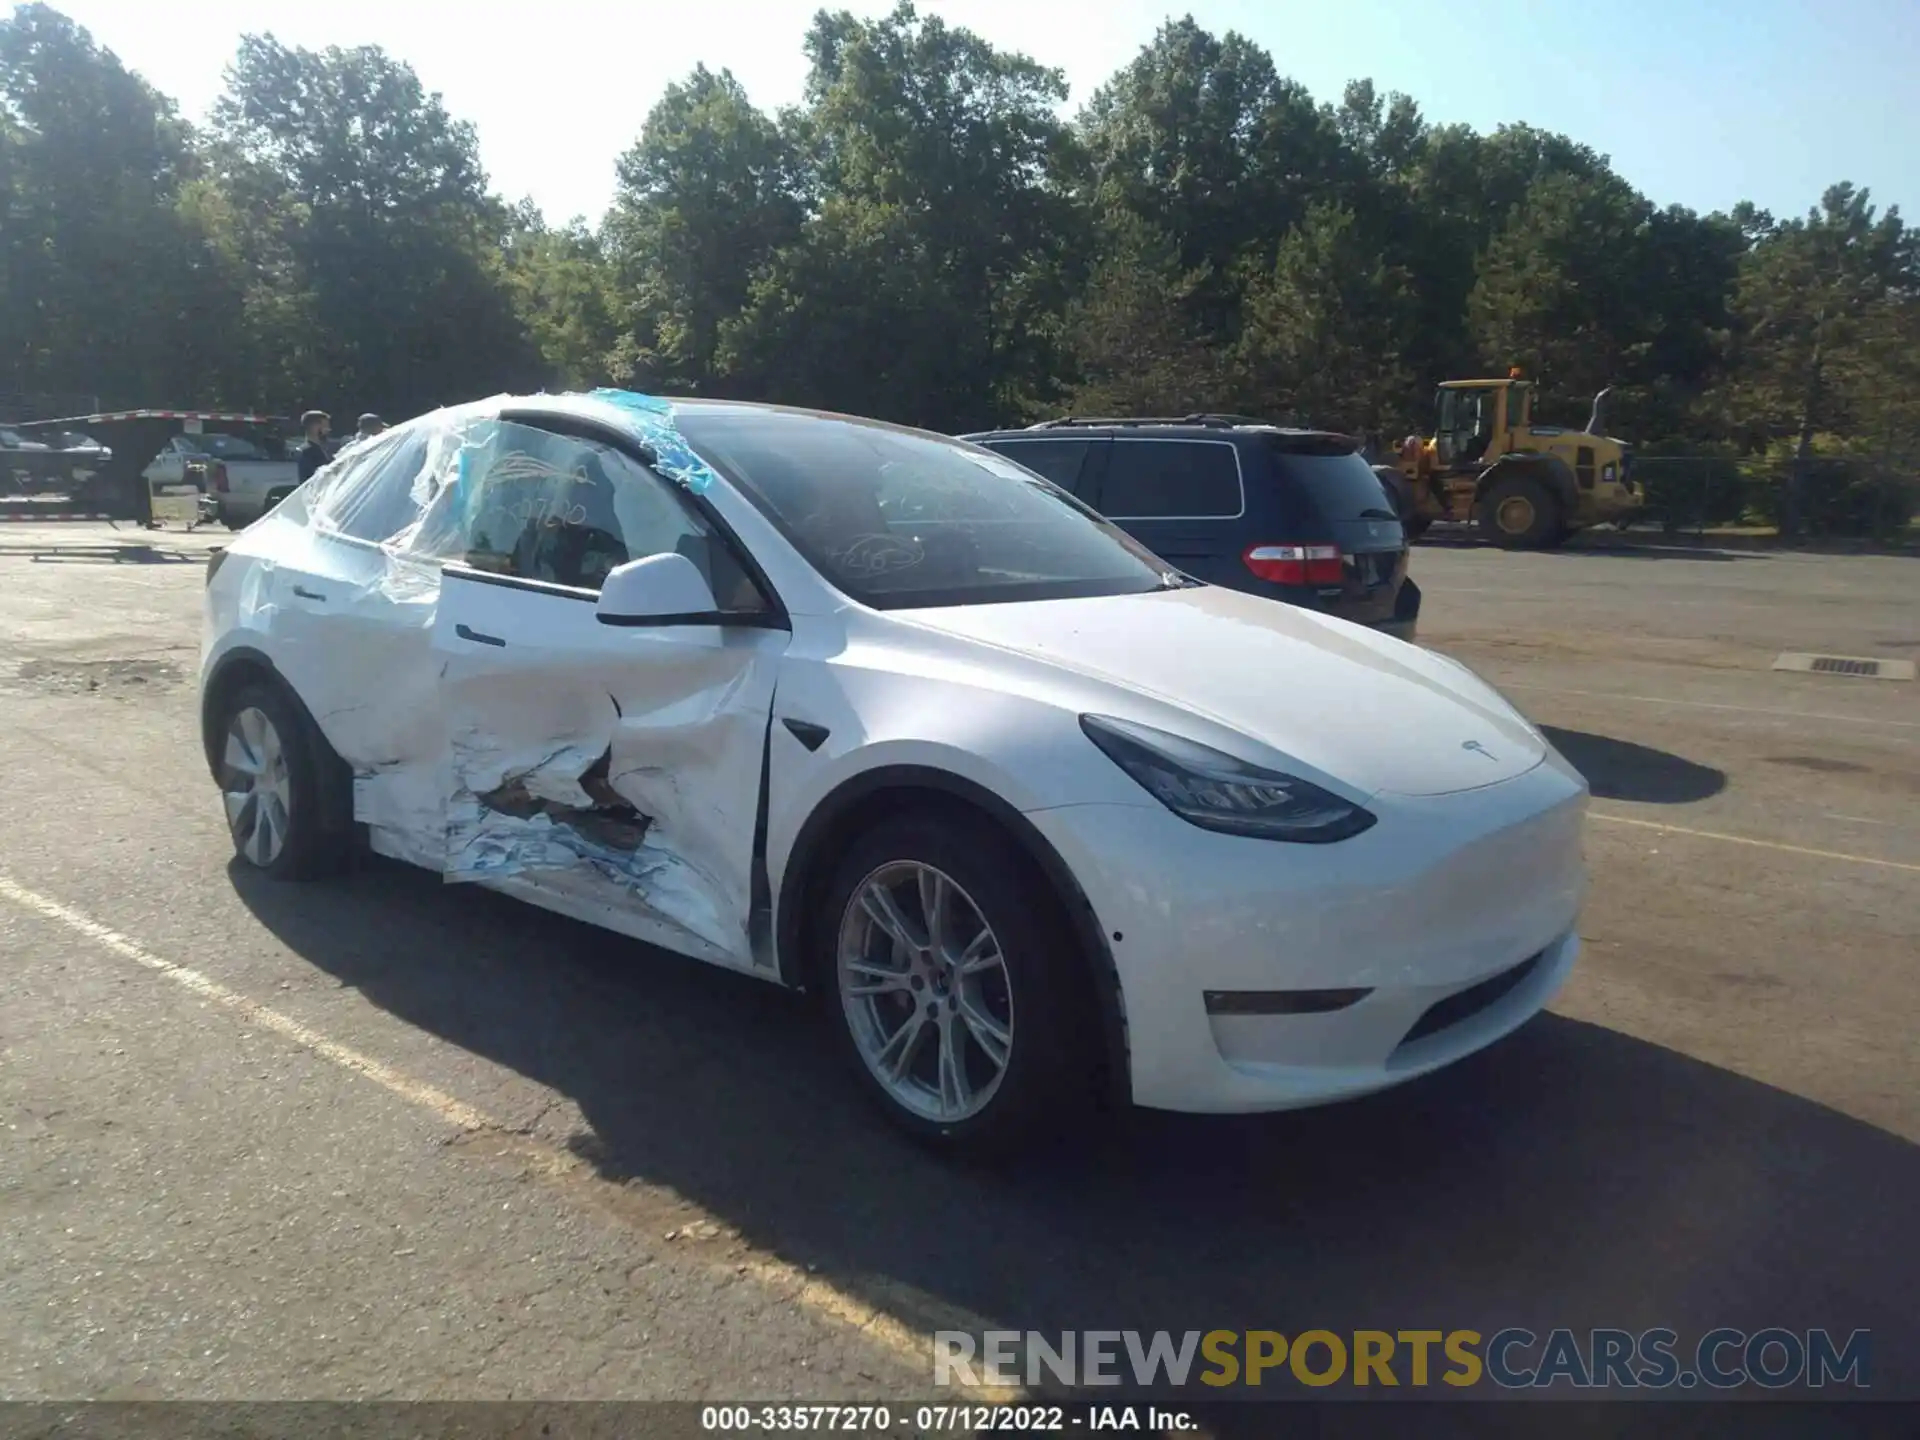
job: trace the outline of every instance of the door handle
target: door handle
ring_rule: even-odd
[[[295,597],[324,603],[326,599],[325,595],[308,589],[296,583],[292,588],[292,592]]]
[[[505,648],[506,642],[503,638],[475,631],[463,623],[457,623],[455,627],[456,636],[466,641]]]

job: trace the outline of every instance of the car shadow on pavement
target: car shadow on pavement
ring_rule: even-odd
[[[161,548],[148,543],[54,544],[13,543],[0,541],[0,559],[26,559],[36,563],[86,564],[159,564],[206,563],[206,554]]]
[[[1595,798],[1654,804],[1691,804],[1721,793],[1727,786],[1727,773],[1665,751],[1609,737],[1541,725],[1541,731],[1568,762],[1585,777]]]
[[[232,882],[253,913],[290,949],[403,1021],[554,1090],[577,1106],[585,1129],[551,1133],[609,1180],[670,1187],[761,1246],[888,1310],[912,1291],[1007,1326],[1036,1329],[1347,1329],[1668,1326],[1691,1338],[1719,1325],[1876,1329],[1876,1395],[1920,1394],[1911,1297],[1919,1291],[1920,1147],[1792,1094],[1598,1025],[1544,1015],[1491,1050],[1395,1091],[1330,1108],[1254,1117],[1190,1117],[1140,1112],[1110,1119],[1073,1142],[996,1170],[940,1160],[896,1134],[855,1091],[809,1001],[466,886],[385,864],[323,886],[282,886],[235,864]]]

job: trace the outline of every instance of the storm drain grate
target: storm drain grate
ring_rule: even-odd
[[[1771,668],[1775,670],[1826,675],[1837,675],[1894,680],[1915,680],[1917,667],[1911,661],[1787,652],[1780,655]]]

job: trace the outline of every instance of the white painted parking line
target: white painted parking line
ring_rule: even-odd
[[[1920,721],[1904,721],[1872,717],[1749,706],[1577,689],[1535,682],[1501,681],[1498,687],[1504,690],[1528,690],[1645,704],[1684,707],[1782,717],[1920,730]]]
[[[1750,837],[1678,826],[1599,811],[1589,811],[1591,819],[1621,824],[1667,833],[1768,849],[1818,858],[1920,873],[1920,864],[1794,845]]]
[[[548,1176],[589,1178],[591,1168],[572,1153],[528,1137],[461,1100],[187,967],[161,957],[131,938],[77,910],[0,874],[0,899],[76,932],[109,952],[130,961],[235,1014],[243,1022],[281,1036],[318,1057],[369,1080],[463,1132],[491,1132],[511,1141],[515,1150],[534,1155]],[[744,1262],[736,1251],[720,1268],[730,1275],[744,1273],[780,1298],[855,1331],[918,1371],[931,1367],[933,1330],[964,1330],[978,1334],[995,1327],[991,1321],[924,1296],[895,1294],[900,1308],[919,1311],[925,1322],[917,1328],[771,1253],[750,1250]],[[964,1399],[984,1403],[1011,1403],[1025,1392],[997,1387],[967,1386]]]

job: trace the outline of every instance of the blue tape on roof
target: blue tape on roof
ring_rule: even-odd
[[[695,494],[704,494],[719,477],[690,447],[674,422],[672,403],[661,398],[613,388],[599,388],[590,392],[588,397],[618,407],[631,417],[645,442],[653,449],[657,457],[655,468],[662,474],[682,484]]]

